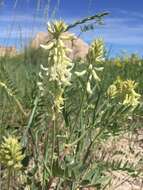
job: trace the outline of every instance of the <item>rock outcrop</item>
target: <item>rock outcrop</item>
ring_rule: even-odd
[[[16,47],[14,46],[7,47],[3,46],[0,46],[0,57],[7,56],[15,56],[17,53]]]
[[[76,39],[69,41],[65,41],[65,43],[66,47],[71,48],[73,50],[71,54],[70,52],[70,58],[75,59],[79,58],[83,58],[85,57],[87,53],[89,48],[88,44],[81,39],[77,37],[74,38]],[[31,47],[35,49],[38,49],[40,46],[40,44],[44,44],[45,45],[47,41],[51,40],[50,39],[50,35],[48,33],[44,32],[39,32],[32,41],[31,43]]]

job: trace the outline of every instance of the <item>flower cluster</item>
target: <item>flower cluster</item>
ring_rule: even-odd
[[[110,86],[107,91],[107,95],[112,99],[117,98],[119,99],[120,103],[124,104],[123,105],[136,107],[139,104],[140,94],[138,94],[135,90],[137,86],[137,83],[135,81],[129,80],[121,80],[120,78],[116,78],[118,79],[111,85]]]
[[[104,61],[104,43],[103,39],[99,39],[101,38],[97,39],[91,44],[91,45],[88,52],[87,57],[88,62],[92,63],[93,62],[100,63]]]
[[[0,146],[0,163],[5,166],[5,167],[10,168],[14,170],[18,170],[22,168],[21,162],[24,158],[24,154],[22,154],[22,149],[21,145],[16,138],[9,136],[8,138],[4,137],[4,139],[1,145]]]
[[[66,47],[63,41],[64,40],[71,40],[73,37],[74,36],[68,33],[65,34],[65,29],[66,31],[67,25],[62,21],[57,21],[55,22],[50,24],[49,22],[48,27],[48,32],[50,33],[51,37],[51,38],[50,42],[46,45],[41,45],[41,47],[49,51],[48,60],[48,67],[46,68],[43,66],[40,67],[45,71],[46,71],[46,75],[49,76],[49,80],[53,81],[57,81],[59,85],[63,85],[65,86],[70,84],[71,73],[70,72],[72,65],[72,63],[70,59],[67,55],[68,52],[71,51],[70,49]]]
[[[94,80],[98,82],[100,82],[100,79],[98,75],[97,76],[97,71],[101,71],[105,68],[101,67],[96,67],[96,63],[100,63],[104,61],[104,43],[102,39],[96,39],[91,45],[88,52],[87,57],[87,67],[88,67],[87,69],[80,72],[75,72],[76,75],[80,77],[81,76],[85,75],[86,73],[88,76],[87,85],[86,89],[88,94],[92,94],[93,92],[91,85],[91,81]]]
[[[66,40],[70,40],[74,38],[74,36],[70,34],[65,32],[68,26],[62,21],[54,21],[56,22],[48,23],[48,32],[51,37],[50,42],[45,45],[41,45],[41,47],[48,51],[48,56],[47,65],[45,66],[41,65],[41,69],[40,76],[41,80],[38,84],[39,88],[43,94],[44,89],[42,80],[46,77],[47,83],[50,82],[55,82],[54,86],[56,86],[56,93],[55,90],[50,92],[54,97],[54,105],[58,111],[59,112],[62,107],[63,102],[62,93],[64,88],[68,85],[70,85],[71,75],[71,70],[73,65],[71,60],[67,55],[69,51],[72,51],[70,49],[66,47],[63,41]]]

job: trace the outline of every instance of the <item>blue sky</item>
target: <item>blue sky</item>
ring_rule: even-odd
[[[136,52],[143,56],[143,0],[138,0],[134,1],[128,0],[4,0],[0,0],[0,45],[14,45],[19,48],[22,48],[39,31],[46,31],[46,24],[49,19],[61,18],[66,20],[67,23],[72,23],[74,20],[103,11],[109,11],[110,15],[105,19],[105,25],[96,28],[95,31],[89,32],[80,36],[89,43],[94,39],[98,37],[103,37],[106,43],[108,48],[111,48],[112,55],[118,54],[122,51],[132,52]],[[77,29],[73,31],[78,34],[79,32]]]

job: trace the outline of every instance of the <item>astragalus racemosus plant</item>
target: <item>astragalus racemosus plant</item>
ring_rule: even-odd
[[[120,160],[115,160],[109,155],[104,155],[103,146],[111,136],[118,135],[122,132],[131,129],[131,124],[127,121],[131,119],[134,112],[140,105],[140,96],[136,89],[137,85],[135,81],[118,79],[105,89],[104,84],[104,73],[106,65],[104,41],[100,38],[93,41],[90,46],[87,54],[83,60],[72,60],[69,56],[69,52],[73,50],[67,47],[65,41],[75,40],[75,36],[67,31],[76,26],[105,15],[100,14],[95,16],[86,18],[71,25],[67,25],[64,21],[55,21],[48,23],[48,33],[50,37],[48,42],[41,44],[41,50],[46,53],[47,57],[45,62],[40,63],[40,69],[38,75],[33,103],[33,108],[25,117],[23,129],[18,134],[20,134],[22,145],[25,157],[22,161],[23,155],[20,151],[21,156],[18,162],[19,170],[22,171],[20,187],[28,190],[32,189],[43,190],[82,190],[86,188],[92,187],[96,189],[105,189],[111,180],[109,173],[113,170],[120,170],[135,173],[135,168],[129,163],[125,163]],[[3,150],[0,154],[4,161],[7,152]],[[6,161],[6,163],[13,164],[12,162]],[[113,76],[109,71],[108,75]],[[111,157],[110,161],[107,157]]]
[[[118,130],[120,130],[125,119],[131,114],[131,110],[128,105],[124,104],[118,106],[106,97],[109,91],[103,95],[102,92],[102,78],[101,78],[105,62],[104,53],[105,47],[102,39],[97,39],[90,45],[88,53],[82,63],[72,63],[72,60],[68,56],[69,49],[65,46],[64,41],[74,39],[74,36],[68,33],[64,34],[68,27],[63,21],[57,21],[48,24],[48,31],[51,36],[51,40],[45,45],[40,45],[44,50],[48,52],[48,59],[46,64],[41,66],[41,70],[39,74],[39,80],[38,84],[40,92],[40,97],[46,97],[48,109],[47,110],[47,121],[50,128],[46,130],[48,134],[44,137],[45,145],[43,159],[40,155],[39,158],[43,160],[43,176],[40,181],[41,186],[51,188],[54,184],[55,189],[71,189],[76,190],[92,186],[102,190],[107,185],[110,179],[105,176],[107,170],[113,169],[128,170],[128,165],[118,161],[101,159],[100,156],[96,155],[101,143],[113,133],[118,133]],[[128,95],[128,89],[125,93],[126,98]]]

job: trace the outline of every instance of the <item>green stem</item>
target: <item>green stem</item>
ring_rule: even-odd
[[[84,165],[87,159],[90,154],[91,148],[95,141],[101,134],[104,130],[104,128],[101,128],[99,132],[98,133],[90,143],[88,147],[84,157],[83,160],[83,165]]]
[[[7,190],[10,190],[11,178],[11,168],[9,168],[8,171],[8,185]]]
[[[9,88],[5,83],[0,81],[0,86],[4,88],[4,89],[8,95],[8,96],[12,97],[16,104],[19,110],[26,119],[28,115],[27,114],[24,110],[23,106],[22,105],[15,95],[13,93],[11,89],[9,89]]]
[[[97,100],[95,104],[93,112],[92,125],[94,125],[96,115],[96,111],[98,106],[101,95],[98,91],[98,93]]]
[[[22,139],[22,143],[24,147],[26,147],[28,143],[28,133],[30,129],[32,126],[34,118],[38,105],[39,98],[38,95],[35,99],[34,103],[34,107],[30,116],[27,127],[23,135]]]
[[[26,112],[25,112],[23,107],[19,100],[14,96],[13,97],[14,101],[15,101],[17,106],[19,110],[26,119],[28,115]]]
[[[72,129],[71,134],[73,134],[74,130],[78,120],[78,116],[79,117],[83,107],[85,97],[86,93],[86,87],[85,87],[81,101],[79,111],[76,116],[75,121],[75,122]],[[89,71],[87,78],[85,85],[86,84],[87,84],[89,80],[90,74],[90,73]],[[89,63],[89,65],[90,65],[90,64]],[[89,66],[88,67],[89,69]],[[87,70],[88,70],[88,69],[87,68]],[[72,138],[72,135],[71,136]]]
[[[51,164],[51,170],[53,174],[53,166],[54,158],[54,154],[56,142],[56,116],[53,121],[53,128],[52,141],[52,151]]]

